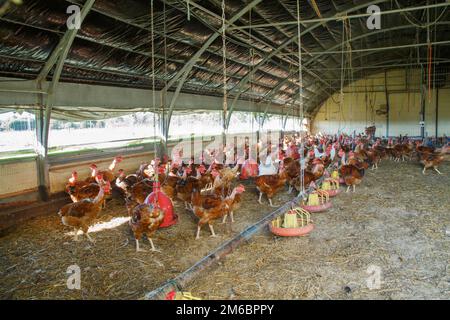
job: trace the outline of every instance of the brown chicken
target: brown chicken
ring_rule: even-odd
[[[234,199],[231,204],[230,210],[229,211],[229,215],[231,219],[231,223],[235,222],[234,221],[234,212],[235,212],[241,208],[242,196],[243,196],[242,193],[245,192],[245,188],[243,185],[239,185],[240,190],[242,190],[242,192],[237,193],[234,198]],[[223,218],[222,223],[223,225],[226,221],[228,216],[228,213],[225,213]]]
[[[197,231],[196,235],[196,239],[200,239],[200,231],[202,226],[207,223],[211,231],[211,236],[216,237],[212,223],[216,219],[218,219],[229,213],[236,195],[245,191],[245,187],[244,189],[242,185],[234,188],[232,192],[229,196],[224,199],[221,197],[214,195],[201,196],[200,190],[195,188],[193,191],[191,200],[193,207],[194,214],[200,219],[198,223]]]
[[[137,205],[138,207],[139,203],[132,199],[128,197],[126,197],[125,200],[125,204],[127,211],[128,214],[131,218],[133,211],[133,210]]]
[[[136,174],[134,174],[126,175],[123,169],[118,170],[119,175],[115,182],[116,186],[122,190],[127,197],[131,196],[130,195],[131,187],[138,182],[138,178]]]
[[[130,225],[135,237],[136,245],[136,250],[137,252],[146,250],[141,249],[139,245],[139,240],[141,240],[143,234],[145,234],[151,245],[152,251],[157,251],[152,241],[151,237],[158,228],[164,219],[164,211],[147,204],[139,204],[133,208],[131,217],[130,221]]]
[[[286,172],[288,177],[287,181],[289,185],[289,193],[291,193],[293,189],[293,183],[294,179],[298,177],[300,173],[300,162],[295,160],[290,157],[288,157],[283,159],[283,167]],[[308,159],[304,162],[306,163],[309,161]]]
[[[116,178],[114,173],[116,165],[122,161],[122,157],[120,156],[116,156],[110,165],[107,170],[99,170],[96,164],[92,164],[90,167],[92,171],[91,179],[99,174],[102,174],[104,178],[103,179],[108,182],[113,182]]]
[[[372,170],[377,169],[378,169],[378,164],[380,163],[381,159],[381,154],[378,150],[373,147],[368,151],[367,150],[368,160],[372,165]]]
[[[266,195],[269,201],[271,207],[275,207],[272,202],[273,196],[285,185],[288,178],[288,175],[286,171],[281,172],[281,173],[273,175],[267,175],[259,176],[255,179],[255,183],[257,188],[260,193],[258,203],[262,204],[261,200],[263,194],[267,194]]]
[[[417,156],[417,160],[420,161],[421,161],[422,155],[426,154],[427,153],[434,153],[436,148],[424,146],[422,142],[418,141],[417,140],[415,149]]]
[[[76,202],[80,200],[77,196],[78,191],[83,187],[89,185],[89,182],[85,181],[79,181],[78,179],[78,175],[77,171],[73,171],[71,177],[66,185],[65,189],[71,198],[73,202]]]
[[[341,176],[344,180],[346,185],[348,186],[346,192],[349,192],[351,186],[353,186],[353,192],[355,192],[356,185],[361,183],[363,177],[365,172],[365,168],[352,164],[346,164],[342,163],[344,164],[340,167],[340,174]]]
[[[179,200],[183,201],[186,209],[190,209],[191,196],[194,189],[200,189],[200,184],[199,177],[197,177],[187,176],[188,172],[186,170],[183,175],[183,177],[178,183],[175,188],[176,196]]]
[[[323,163],[320,159],[313,159],[312,169],[306,169],[304,172],[304,188],[308,188],[312,182],[314,182],[322,177],[325,171],[325,167]],[[300,176],[295,177],[291,182],[291,186],[297,190],[297,192],[301,192],[302,191],[301,184],[301,180]]]
[[[153,192],[153,182],[148,179],[143,179],[145,180],[140,181],[132,186],[131,185],[130,191],[130,195],[131,199],[139,203],[139,204],[143,204],[148,195]]]
[[[439,174],[443,174],[438,170],[438,166],[444,161],[444,155],[450,150],[449,147],[443,147],[441,151],[439,152],[426,153],[422,153],[420,161],[424,166],[422,173],[425,174],[426,169],[431,168],[432,168]]]
[[[77,202],[82,200],[91,198],[91,199],[95,198],[99,191],[100,187],[97,183],[90,183],[90,184],[83,186],[77,190],[78,191],[72,193],[72,192],[69,193],[71,197],[73,202]]]
[[[73,203],[65,205],[59,210],[58,215],[62,218],[62,222],[64,225],[73,227],[75,230],[75,241],[78,241],[78,231],[81,229],[91,242],[94,242],[88,233],[89,226],[93,223],[101,209],[103,201],[104,196],[104,192],[103,187],[100,187],[97,196],[93,199],[84,199],[78,202]],[[100,177],[99,178],[100,182],[103,182]]]

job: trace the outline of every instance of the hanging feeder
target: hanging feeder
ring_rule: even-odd
[[[274,234],[278,236],[290,237],[297,236],[305,236],[311,232],[315,228],[310,217],[310,213],[302,208],[298,207],[290,210],[285,214],[276,218],[270,225],[270,231]]]
[[[153,182],[153,192],[145,199],[144,204],[151,204],[156,206],[160,208],[164,213],[164,219],[162,223],[161,223],[159,227],[162,228],[168,227],[177,223],[178,217],[174,211],[172,202],[170,198],[161,191],[159,182]]]
[[[309,194],[307,202],[301,204],[301,207],[311,213],[320,212],[326,211],[332,207],[332,202],[330,201],[328,191],[321,190],[317,190]]]
[[[328,178],[322,183],[321,190],[325,191],[328,193],[329,197],[333,197],[340,193],[340,188],[339,190],[340,185],[340,181],[336,179],[330,178]]]

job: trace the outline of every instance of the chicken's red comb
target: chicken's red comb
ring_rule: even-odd
[[[77,171],[73,171],[72,174],[73,175],[78,175]]]
[[[97,168],[97,165],[96,164],[92,164],[91,163],[90,168]]]

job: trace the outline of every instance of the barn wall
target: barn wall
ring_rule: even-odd
[[[72,171],[77,171],[80,177],[86,177],[90,175],[89,164],[96,163],[100,169],[104,168],[108,168],[114,156],[120,154],[123,156],[123,161],[118,165],[117,169],[123,169],[128,173],[134,173],[142,162],[150,162],[154,157],[153,144],[145,146],[135,146],[130,149],[124,148],[110,149],[100,150],[95,152],[85,153],[81,152],[70,155],[51,156],[49,162],[49,177],[50,193],[53,194],[63,192],[68,179]],[[7,181],[7,183],[0,183],[0,204],[22,200],[24,196],[29,200],[37,200],[37,189],[38,185],[36,159],[31,157],[30,159],[9,159],[0,164],[0,181]],[[183,150],[183,160],[188,161],[192,155],[198,160],[200,156],[200,152],[206,148],[211,148],[216,147],[222,143],[222,135],[214,136],[195,137],[203,142],[201,145],[194,143],[193,137],[188,137],[182,140],[174,140],[168,143],[167,153],[172,157],[172,151],[176,153],[182,146]],[[249,132],[244,134],[236,134],[233,136],[239,136],[242,142],[245,136],[250,136]],[[256,141],[256,132],[253,132],[253,136],[252,141]],[[272,137],[277,137],[274,131]],[[228,143],[233,143],[233,139]]]
[[[36,163],[35,159],[31,158],[26,160],[10,162],[0,164],[0,181],[3,183],[0,183],[0,199],[17,195],[24,192],[33,192],[37,190],[38,183],[37,179],[36,168]]]
[[[363,132],[366,126],[375,125],[377,129],[376,136],[387,136],[387,116],[384,71],[355,82],[344,88],[344,96],[342,110],[340,110],[340,94],[336,93],[322,104],[312,121],[311,129],[313,133],[335,133],[339,131],[350,134],[354,132],[358,133]],[[420,98],[420,70],[391,70],[386,73],[389,104],[389,136],[407,135],[412,136],[420,136],[420,113],[421,109]],[[450,135],[450,88],[445,87],[438,89],[439,100],[437,105],[437,90],[432,90],[431,98],[425,97],[425,136],[436,136],[436,108],[438,104],[438,135]]]
[[[88,177],[91,172],[88,166],[94,161],[86,161],[82,162],[76,162],[68,164],[51,166],[49,170],[50,184],[50,193],[55,193],[64,191],[67,180],[69,178],[72,171],[77,171],[80,177]],[[154,157],[152,152],[145,152],[147,153],[133,154],[123,156],[123,161],[118,165],[117,169],[123,169],[126,173],[135,172],[136,170],[142,162],[148,162]],[[100,169],[104,168],[108,168],[111,163],[112,159],[108,158],[109,159],[103,159],[95,162]]]

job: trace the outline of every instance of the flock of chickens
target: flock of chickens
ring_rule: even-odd
[[[100,171],[95,164],[90,166],[91,175],[83,180],[79,179],[77,172],[73,172],[66,186],[66,190],[73,202],[62,207],[58,213],[62,219],[62,224],[75,228],[75,240],[78,240],[79,229],[92,241],[88,233],[89,226],[93,224],[114,189],[124,197],[127,210],[130,217],[130,225],[135,237],[137,251],[145,251],[139,247],[139,240],[146,234],[153,251],[157,251],[151,238],[164,219],[164,211],[151,204],[147,204],[145,200],[153,191],[155,180],[160,182],[162,192],[173,201],[180,201],[184,203],[186,210],[191,210],[199,219],[195,238],[199,239],[202,226],[208,224],[212,237],[216,236],[213,225],[214,220],[220,220],[225,224],[228,218],[234,223],[234,213],[240,208],[245,187],[237,181],[248,177],[253,180],[259,195],[258,203],[261,203],[263,194],[267,196],[270,206],[274,206],[273,197],[288,185],[290,194],[294,189],[300,192],[309,187],[315,187],[315,182],[321,178],[330,176],[330,171],[338,170],[341,180],[347,187],[347,192],[361,183],[367,168],[377,169],[381,160],[389,158],[395,161],[404,161],[414,156],[424,165],[423,174],[427,168],[432,168],[441,175],[438,166],[444,159],[444,155],[449,149],[447,145],[440,150],[424,146],[421,142],[404,139],[389,140],[383,144],[380,139],[374,141],[362,136],[352,137],[344,135],[324,136],[306,136],[302,158],[299,151],[300,137],[295,136],[286,136],[280,141],[278,154],[272,154],[270,142],[266,154],[260,157],[266,159],[265,164],[260,161],[259,167],[249,153],[250,145],[245,145],[245,155],[240,157],[234,156],[236,160],[233,165],[225,165],[214,159],[209,163],[194,164],[193,159],[187,163],[171,160],[166,157],[161,161],[158,157],[149,164],[143,163],[135,173],[127,174],[121,169],[116,171],[117,165],[123,160],[121,156],[115,157],[108,169]],[[266,165],[276,170],[267,174]],[[253,146],[259,151],[262,143]],[[303,188],[300,174],[303,168]]]

